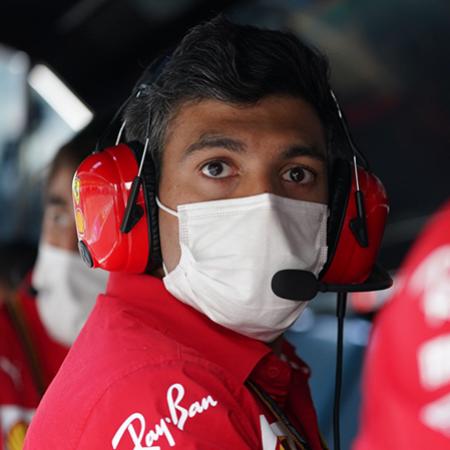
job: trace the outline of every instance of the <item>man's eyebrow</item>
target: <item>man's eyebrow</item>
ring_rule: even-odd
[[[246,144],[240,141],[229,137],[218,135],[213,135],[208,133],[201,136],[198,141],[195,142],[188,146],[184,152],[182,158],[184,159],[196,152],[210,148],[222,148],[233,152],[242,153],[246,151]],[[289,159],[301,156],[308,156],[319,160],[325,162],[326,158],[325,154],[315,146],[294,145],[284,150],[280,155],[282,159]]]
[[[324,162],[326,161],[326,157],[324,153],[316,147],[312,146],[313,147],[300,146],[293,146],[285,150],[281,154],[281,159],[289,159],[302,156],[308,156],[321,161]]]
[[[66,206],[67,204],[66,200],[60,196],[55,194],[48,194],[45,200],[47,205],[58,206]]]
[[[240,153],[244,152],[246,147],[244,143],[238,140],[230,138],[225,136],[205,134],[200,137],[201,138],[187,147],[183,154],[183,159],[187,158],[194,153],[198,151],[210,148],[222,148],[234,152]]]

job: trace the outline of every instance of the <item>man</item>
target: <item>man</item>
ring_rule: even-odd
[[[450,448],[450,236],[450,200],[434,216],[413,247],[401,268],[395,293],[376,318],[365,367],[363,407],[360,432],[354,446],[354,450],[423,449],[443,450]]]
[[[159,229],[163,264],[150,275],[111,274],[105,297],[100,295],[96,307],[42,403],[27,438],[26,449],[196,449],[323,449],[307,382],[310,371],[281,337],[305,307],[305,302],[292,302],[273,295],[269,280],[281,266],[299,267],[318,275],[327,258],[326,235],[329,163],[330,141],[336,114],[329,90],[326,60],[289,34],[235,25],[219,17],[190,31],[171,56],[141,79],[125,113],[127,140],[144,142],[149,138],[149,150],[158,174]]]
[[[77,166],[95,144],[95,122],[59,150],[51,165],[45,188],[44,215],[37,261],[31,275],[27,276],[20,289],[12,292],[0,307],[0,450],[18,450],[22,448],[26,429],[45,390],[55,375],[91,309],[96,295],[103,290],[106,284],[106,272],[100,270],[90,271],[83,263],[77,251],[77,243],[71,196],[71,180]],[[22,246],[17,245],[15,250],[23,253],[10,258],[10,266],[19,256],[25,261],[29,257]]]

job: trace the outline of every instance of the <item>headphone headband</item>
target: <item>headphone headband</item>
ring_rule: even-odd
[[[149,132],[150,116],[147,122],[146,138],[143,144],[119,144],[126,122],[121,125],[115,146],[93,154],[84,161],[76,173],[74,181],[74,202],[77,219],[77,227],[82,253],[91,265],[113,271],[138,272],[149,272],[160,266],[162,259],[160,249],[158,222],[158,208],[156,204],[157,180],[152,158],[146,158],[150,142]],[[348,125],[334,93],[331,89],[331,95],[343,130],[352,153],[352,161],[338,159],[333,168],[330,188],[331,196],[329,203],[331,213],[328,225],[328,239],[329,255],[327,263],[321,273],[322,281],[333,284],[362,283],[370,274],[375,262],[380,244],[388,209],[386,193],[381,183],[369,170],[368,162],[356,146],[351,136]],[[126,100],[114,117],[114,122],[132,98],[144,98],[157,81],[170,59],[170,55],[165,54],[152,63],[146,70],[136,85],[132,95]],[[361,163],[362,167],[357,167],[357,160]]]

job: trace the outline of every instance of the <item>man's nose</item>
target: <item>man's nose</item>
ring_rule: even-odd
[[[278,195],[282,195],[280,184],[277,179],[271,174],[265,173],[261,173],[253,172],[250,176],[246,177],[246,180],[242,183],[241,181],[238,191],[240,192],[236,192],[236,197],[240,197],[256,195],[264,193],[270,193]]]

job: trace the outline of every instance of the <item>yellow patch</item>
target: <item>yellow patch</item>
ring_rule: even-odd
[[[78,177],[76,177],[73,179],[72,190],[73,194],[73,198],[75,202],[76,205],[78,205],[80,201],[80,181]]]
[[[277,440],[277,445],[276,450],[290,450],[290,448],[287,437],[283,436],[279,436]]]
[[[85,230],[85,222],[84,217],[82,212],[78,207],[75,212],[75,216],[76,228],[79,236],[81,236],[84,234]]]
[[[7,434],[6,439],[6,450],[22,450],[25,438],[25,436],[28,426],[25,422],[20,421],[13,425]]]

